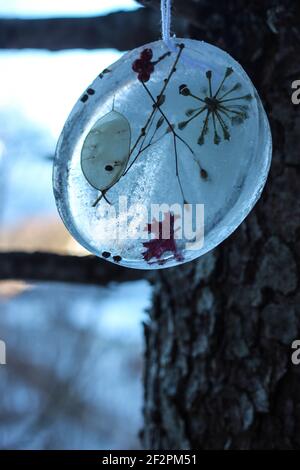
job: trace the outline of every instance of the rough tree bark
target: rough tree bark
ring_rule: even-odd
[[[251,214],[238,230],[221,246],[197,261],[178,268],[159,272],[155,278],[153,304],[145,330],[146,343],[145,394],[143,442],[147,449],[273,449],[300,448],[300,368],[291,364],[291,342],[300,336],[300,299],[299,288],[300,245],[299,150],[300,108],[291,104],[291,81],[300,78],[300,4],[295,0],[262,0],[258,1],[222,0],[215,2],[204,0],[180,2],[175,0],[175,10],[188,17],[193,10],[193,23],[190,28],[191,37],[207,40],[225,49],[243,65],[260,93],[270,120],[274,146],[272,168],[263,196]],[[148,5],[157,5],[159,1],[144,1]]]

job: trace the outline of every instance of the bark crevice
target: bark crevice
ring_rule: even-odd
[[[241,62],[261,95],[270,120],[274,146],[272,167],[266,187],[260,200],[253,211],[235,233],[219,247],[193,263],[156,274],[153,307],[149,313],[150,337],[146,350],[147,362],[145,372],[146,401],[145,406],[145,446],[157,449],[201,448],[206,449],[275,449],[300,448],[300,369],[291,363],[291,342],[300,336],[300,300],[299,285],[300,248],[299,139],[300,110],[291,103],[291,80],[300,77],[297,61],[300,51],[300,5],[294,1],[268,0],[244,2],[237,0],[220,1],[216,4],[206,0],[183,2],[174,0],[174,11],[190,20],[189,36],[209,41],[225,49]],[[163,434],[159,433],[160,425],[151,421],[147,408],[157,409],[163,422]],[[160,391],[159,400],[150,399],[150,392],[157,380]],[[177,349],[167,360],[161,361],[166,351],[171,350],[175,341]],[[152,365],[160,361],[159,377],[155,376],[157,369]],[[151,350],[151,345],[156,344],[156,351]],[[157,6],[158,1],[148,2]]]

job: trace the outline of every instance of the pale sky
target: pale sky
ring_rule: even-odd
[[[62,129],[64,122],[75,103],[85,89],[104,68],[109,66],[121,56],[121,52],[114,50],[100,50],[92,51],[78,50],[55,52],[33,50],[15,51],[0,51],[1,86],[0,91],[0,109],[7,108],[18,110],[34,123],[46,129],[56,140]],[[138,5],[132,0],[0,0],[0,16],[9,15],[16,16],[52,16],[66,14],[70,15],[81,14],[99,14],[118,9],[134,9]]]
[[[58,16],[64,15],[75,16],[99,14],[104,14],[110,11],[113,11],[121,9],[126,10],[135,9],[140,6],[133,0],[0,0],[0,16],[27,17]]]
[[[101,71],[119,58],[122,54],[115,50],[104,50],[88,51],[78,50],[52,53],[45,51],[26,50],[13,52],[9,51],[0,52],[1,85],[0,90],[0,109],[7,108],[20,112],[31,121],[44,128],[57,140],[64,123],[74,104],[87,87]]]

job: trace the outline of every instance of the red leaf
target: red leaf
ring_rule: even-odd
[[[182,254],[178,249],[176,244],[174,226],[175,221],[175,217],[173,213],[165,213],[163,221],[158,221],[154,218],[151,224],[147,224],[147,229],[148,233],[153,233],[156,237],[156,238],[146,242],[143,242],[143,246],[147,249],[142,254],[145,261],[146,261],[150,264],[151,259],[155,258],[159,264],[163,264],[166,260],[161,260],[162,256],[167,252],[173,253],[176,260],[183,261],[184,258]],[[163,238],[162,239],[163,235],[169,235],[169,238]]]

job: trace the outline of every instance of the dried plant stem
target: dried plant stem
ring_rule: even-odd
[[[182,185],[180,178],[179,171],[178,160],[177,139],[183,143],[190,151],[193,155],[194,157],[195,155],[193,150],[190,146],[186,141],[175,132],[172,125],[164,112],[156,101],[152,94],[144,82],[142,82],[142,84],[147,93],[154,104],[156,104],[158,110],[161,114],[165,120],[169,127],[170,131],[173,135],[174,150],[175,154],[176,175],[182,195],[185,204],[187,202],[184,193]],[[198,164],[200,163],[196,160]]]
[[[178,45],[179,49],[177,56],[172,67],[168,76],[164,81],[164,84],[161,91],[158,96],[156,100],[154,101],[155,105],[152,110],[145,124],[142,128],[141,132],[130,152],[130,156],[133,154],[137,146],[141,140],[145,135],[154,115],[156,114],[158,109],[157,104],[160,102],[172,76],[176,70],[176,67],[181,55],[184,48],[183,44]],[[125,176],[140,155],[141,152],[138,152],[134,159],[124,172],[123,176]]]
[[[122,176],[125,176],[142,152],[157,142],[166,135],[168,131],[172,132],[175,138],[175,142],[174,149],[175,147],[176,170],[176,175],[178,179],[182,194],[184,199],[183,191],[178,172],[178,155],[176,137],[185,144],[194,155],[192,148],[179,136],[175,133],[172,125],[159,106],[164,96],[165,91],[172,77],[176,70],[177,65],[184,48],[184,44],[178,44],[179,51],[178,52],[176,58],[167,78],[164,80],[164,84],[156,100],[146,86],[144,82],[141,82],[153,101],[153,108],[150,114],[138,137],[130,151],[129,159],[133,154],[140,143],[140,147],[135,157],[128,167],[127,167]],[[156,127],[148,143],[144,146],[149,130],[153,124],[155,116],[159,110],[162,115],[169,126],[169,127],[166,133],[155,140],[153,140],[159,127]],[[106,195],[107,191],[103,191],[96,199],[92,206],[95,207],[100,202],[102,198],[105,199],[107,203],[111,204]],[[169,51],[159,57],[154,63],[155,65],[171,54]],[[194,157],[199,166],[200,166],[195,157]]]
[[[110,205],[111,205],[111,203],[106,196],[106,191],[101,191],[100,194],[92,205],[92,207],[94,207],[100,202],[102,198],[105,199],[106,202]]]

